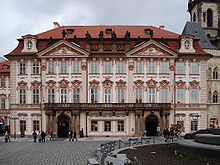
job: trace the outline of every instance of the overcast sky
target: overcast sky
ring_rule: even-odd
[[[189,15],[187,12],[187,6],[188,0],[107,0],[36,0],[1,0],[0,7],[0,57],[8,53],[15,48],[18,43],[16,39],[27,34],[37,34],[53,28],[53,22],[58,22],[62,25],[105,25],[103,24],[112,25],[151,25],[156,26],[165,25],[165,29],[175,32],[180,33],[184,27],[185,23],[189,20]]]

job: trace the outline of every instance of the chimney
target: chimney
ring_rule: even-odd
[[[60,26],[58,22],[53,22],[54,28],[55,30],[55,28],[59,28]]]
[[[165,28],[165,26],[164,25],[160,25],[159,28],[160,29],[164,30]]]

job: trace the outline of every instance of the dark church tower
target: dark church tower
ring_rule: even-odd
[[[218,47],[220,50],[220,0],[189,0],[188,5],[188,10],[190,14],[191,20],[192,21],[198,22],[201,23],[202,26],[205,31],[206,34],[214,46]]]

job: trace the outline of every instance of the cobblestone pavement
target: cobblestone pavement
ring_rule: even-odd
[[[86,165],[89,158],[94,158],[93,153],[96,148],[100,147],[100,144],[113,140],[118,140],[119,138],[102,137],[98,138],[88,137],[90,138],[82,138],[77,142],[69,142],[68,139],[57,139],[54,141],[47,141],[44,143],[33,143],[33,140],[29,138],[19,138],[15,139],[11,138],[12,142],[5,143],[3,137],[0,137],[0,165]],[[156,143],[163,143],[165,139],[161,138],[156,138]],[[123,141],[127,138],[122,138]]]
[[[33,143],[30,139],[19,141],[15,141],[14,142],[12,138],[12,142],[6,143],[1,140],[0,143],[0,165],[86,165],[88,158],[92,158],[95,149],[98,148],[103,141],[85,141],[71,142],[58,139],[58,140],[50,142],[50,141],[43,143]]]

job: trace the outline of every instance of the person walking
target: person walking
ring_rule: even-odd
[[[41,131],[39,131],[37,135],[37,138],[40,143],[42,140],[41,135]]]
[[[76,133],[76,131],[74,131],[74,136],[72,141],[74,141],[74,140],[78,141]]]
[[[34,144],[36,142],[37,138],[37,132],[36,134],[35,129],[32,135],[34,140]]]
[[[44,131],[43,132],[42,130],[41,135],[42,142],[45,142],[45,139],[46,135]]]
[[[50,141],[54,141],[54,138],[53,131],[51,131],[50,136]]]
[[[69,132],[69,141],[73,141],[72,140],[73,133],[71,129]]]
[[[8,132],[7,130],[5,133],[5,142],[11,142],[9,133]]]

